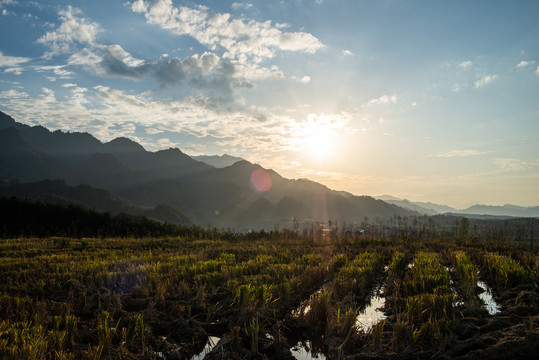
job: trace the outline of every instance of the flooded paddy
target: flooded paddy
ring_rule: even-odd
[[[384,285],[379,285],[374,291],[365,308],[359,312],[356,321],[356,325],[357,329],[361,331],[368,332],[375,325],[380,321],[386,318],[386,316],[381,309],[383,308],[386,300],[384,296],[382,296],[384,288]]]
[[[318,350],[316,346],[311,341],[307,340],[308,341],[298,341],[295,345],[290,348],[290,351],[293,357],[298,360],[310,360],[314,359],[325,360],[326,356]]]
[[[483,301],[485,308],[490,315],[494,315],[500,312],[501,312],[501,307],[497,304],[492,295],[492,292],[490,288],[484,281],[479,280],[478,279],[477,284],[483,291],[478,295],[481,300]]]
[[[191,357],[190,360],[202,360],[214,349],[217,344],[221,339],[221,338],[213,336],[209,336],[206,344],[202,351],[198,354]]]

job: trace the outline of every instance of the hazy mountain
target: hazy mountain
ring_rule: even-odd
[[[411,210],[418,212],[419,214],[426,215],[434,215],[439,214],[439,212],[430,208],[418,205],[417,203],[409,202],[411,201],[405,199],[403,200],[398,200],[388,199],[383,201],[392,204]]]
[[[9,196],[14,196],[31,200],[39,200],[54,203],[74,204],[105,212],[110,212],[114,214],[124,213],[133,215],[137,215],[177,224],[189,224],[190,220],[177,209],[168,205],[159,205],[155,207],[143,207],[125,199],[121,198],[106,190],[94,188],[88,185],[69,186],[62,180],[44,180],[37,182],[30,183],[18,182],[8,182],[0,183],[0,195]]]
[[[379,196],[375,196],[375,198],[381,200],[386,201],[390,200],[399,201],[403,199],[401,199],[391,195],[381,195]]]
[[[390,195],[384,195],[376,198],[383,199],[388,203],[393,204],[411,210],[415,211],[421,214],[428,215],[445,214],[478,216],[493,217],[539,217],[539,207],[525,207],[507,204],[502,206],[474,205],[464,209],[458,209],[445,205],[436,204],[429,202],[412,202],[406,199],[402,200]]]
[[[359,197],[345,192],[332,190],[318,183],[305,179],[293,180],[285,179],[274,171],[241,159],[228,166],[218,168],[191,158],[178,149],[169,149],[149,153],[139,144],[127,138],[119,138],[103,144],[89,134],[52,132],[40,126],[30,126],[19,124],[4,114],[0,114],[1,139],[0,152],[0,178],[7,179],[19,178],[29,181],[62,178],[71,186],[82,184],[104,189],[135,205],[155,209],[153,217],[178,211],[199,224],[234,228],[271,228],[276,224],[289,224],[295,217],[299,222],[306,219],[321,220],[360,221],[364,217],[404,215],[412,215],[416,213],[366,196]],[[74,198],[49,188],[49,195],[81,202],[91,207],[96,207],[89,197]],[[230,157],[223,157],[231,161]]]
[[[458,212],[458,210],[452,207],[445,205],[436,204],[431,202],[414,202],[414,204],[426,209],[430,209],[435,211],[438,213],[443,213]]]
[[[482,215],[504,216],[525,217],[539,217],[539,207],[524,207],[507,204],[502,206],[475,205],[465,209],[459,211],[459,213],[467,214]]]
[[[244,159],[225,154],[221,155],[210,155],[190,156],[196,160],[208,164],[217,168],[222,168],[233,165],[235,163]]]

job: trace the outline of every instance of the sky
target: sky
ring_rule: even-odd
[[[474,204],[539,206],[539,1],[530,0],[485,1],[397,0],[185,1],[178,0],[130,1],[93,0],[51,1],[0,0],[0,110],[29,125],[40,124],[52,130],[89,132],[104,142],[123,136],[138,142],[150,151],[177,147],[189,155],[231,154],[272,169],[288,178],[306,178],[358,195],[390,195],[415,201],[429,201],[461,208]]]

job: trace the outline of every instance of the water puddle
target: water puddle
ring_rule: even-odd
[[[478,279],[477,284],[483,291],[483,292],[479,294],[479,298],[483,301],[485,308],[489,314],[489,315],[493,315],[498,313],[501,312],[501,309],[494,299],[490,288],[486,283]]]
[[[457,289],[453,280],[454,274],[455,276],[455,269],[453,268],[445,267],[446,271],[449,273],[450,277],[449,283],[451,292],[454,296],[454,300],[453,305],[455,307],[460,306],[464,306],[464,302],[462,298],[460,298]]]
[[[373,296],[370,299],[370,300],[366,307],[361,311],[359,313],[356,319],[356,326],[358,330],[366,332],[368,331],[381,320],[386,318],[385,314],[379,309],[385,305],[385,297],[380,296],[385,288],[381,285],[374,290]]]
[[[220,338],[218,337],[210,336],[209,338],[208,336],[208,341],[205,346],[203,350],[198,354],[191,357],[190,360],[203,360],[207,354],[209,354],[214,348],[220,340]]]
[[[326,358],[324,354],[323,354],[317,349],[313,345],[312,341],[306,340],[308,341],[300,341],[295,344],[290,350],[294,358],[298,360],[307,360],[318,359],[325,360]]]
[[[317,290],[317,291],[310,295],[311,296],[307,299],[302,301],[299,306],[291,311],[291,315],[295,317],[299,317],[309,312],[311,308],[311,301],[315,295],[316,295],[321,292],[323,288],[321,288]]]

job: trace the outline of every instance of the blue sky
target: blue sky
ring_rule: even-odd
[[[334,0],[260,1],[59,1],[0,0],[0,109],[21,122],[70,131],[88,131],[104,142],[123,135],[139,142],[150,151],[176,146],[191,155],[228,153],[271,168],[290,178],[307,178],[360,195],[390,194],[412,200],[429,201],[462,207],[473,203],[539,205],[539,2],[533,1]]]

